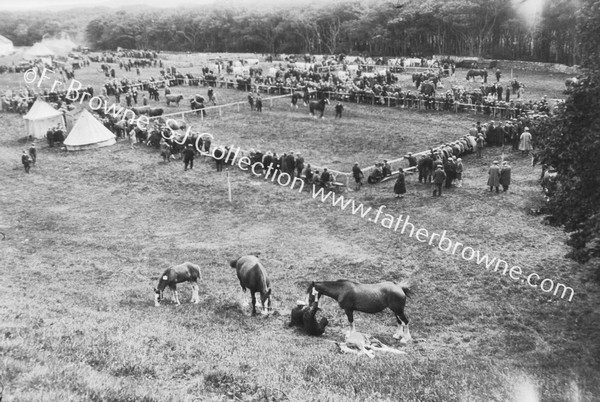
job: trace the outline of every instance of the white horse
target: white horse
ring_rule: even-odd
[[[189,262],[186,262],[166,269],[159,280],[158,287],[154,289],[154,294],[155,306],[159,306],[163,298],[163,291],[168,286],[171,292],[172,299],[177,305],[181,304],[179,300],[177,289],[177,283],[186,282],[190,283],[192,290],[192,296],[191,301],[195,304],[199,304],[199,294],[198,279],[202,280],[202,277],[199,266]]]

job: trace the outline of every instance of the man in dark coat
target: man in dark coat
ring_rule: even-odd
[[[296,173],[297,177],[300,177],[304,168],[304,159],[299,152],[298,154],[297,152],[296,162],[295,160]]]
[[[490,168],[488,174],[489,175],[487,183],[490,188],[490,192],[492,192],[495,187],[497,193],[499,192],[500,178],[500,168],[498,164],[499,163],[498,161],[494,161],[492,166]]]
[[[262,112],[262,99],[260,95],[258,94],[257,94],[255,102],[255,107],[256,111],[261,112]]]
[[[26,173],[29,173],[30,171],[31,164],[31,160],[29,155],[26,150],[23,150],[23,153],[21,159]]]
[[[441,196],[442,194],[442,186],[444,183],[446,179],[446,174],[443,170],[442,166],[440,165],[439,164],[436,170],[433,175],[433,181],[434,185],[433,196],[437,196],[435,195]]]
[[[410,167],[417,166],[418,164],[417,158],[412,155],[413,154],[409,152],[407,156],[404,157],[408,160],[409,166]]]
[[[183,152],[184,171],[187,171],[188,167],[188,164],[190,169],[193,169],[193,165],[195,153],[192,144],[188,144],[186,148]]]
[[[356,185],[355,189],[356,191],[360,190],[360,189],[364,175],[362,171],[359,166],[358,162],[355,162],[355,163],[352,169],[353,177],[355,179]]]
[[[35,166],[37,157],[37,152],[35,147],[35,143],[32,143],[29,149],[29,154],[31,161],[32,165]]]
[[[336,113],[335,118],[339,118],[338,117],[341,119],[342,118],[343,106],[341,103],[341,102],[338,101],[335,107],[335,109]]]
[[[330,173],[327,168],[324,168],[324,170],[321,175],[320,178],[320,182],[322,186],[327,188],[330,186],[332,181],[332,177]]]
[[[286,173],[288,173],[293,179],[296,166],[296,161],[294,156],[294,152],[290,152],[290,154],[286,156],[286,169],[287,169]]]
[[[422,155],[418,161],[417,164],[418,175],[419,173],[418,179],[419,183],[425,182],[427,181],[425,169],[424,164],[425,159],[425,155]]]
[[[427,154],[424,159],[423,163],[424,173],[424,183],[427,182],[431,183],[432,181],[433,169],[433,158],[428,154]]]
[[[395,198],[402,198],[406,192],[406,188],[405,177],[404,172],[402,168],[399,168],[399,170],[398,177],[394,186],[394,193],[396,194]]]
[[[502,186],[505,193],[508,189],[511,181],[511,167],[508,163],[507,161],[503,161],[502,166],[500,170],[500,175],[499,182]]]
[[[452,183],[455,177],[456,171],[456,157],[453,156],[452,158],[448,158],[448,160],[446,161],[444,169],[446,174],[445,183],[445,187],[448,189],[452,187]]]

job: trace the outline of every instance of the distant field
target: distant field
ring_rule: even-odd
[[[531,158],[506,150],[504,156],[513,165],[513,183],[508,194],[490,194],[486,187],[488,165],[502,156],[502,148],[486,148],[482,161],[466,155],[464,187],[448,190],[442,198],[431,198],[431,186],[418,184],[413,175],[407,178],[408,195],[402,200],[393,199],[393,181],[346,194],[374,210],[384,204],[389,215],[409,214],[412,224],[440,233],[444,230],[453,239],[574,288],[575,296],[571,303],[530,288],[425,244],[313,199],[308,192],[300,193],[256,178],[235,168],[230,171],[234,203],[228,203],[225,173],[216,173],[213,161],[198,159],[193,171],[184,172],[180,160],[164,165],[155,150],[140,146],[132,151],[124,140],[109,148],[70,154],[39,143],[38,165],[26,176],[18,158],[26,145],[21,116],[0,113],[0,186],[0,230],[7,238],[0,241],[3,304],[0,310],[0,380],[4,385],[3,401],[198,401],[203,400],[284,401],[594,401],[600,396],[598,287],[578,265],[567,259],[564,232],[544,225],[527,211],[540,206],[539,169],[530,167]],[[331,108],[323,121],[310,119],[306,108],[290,109],[287,100],[279,100],[259,114],[242,107],[202,121],[190,116],[190,124],[214,135],[217,143],[282,152],[301,151],[309,162],[347,171],[355,160],[365,166],[384,158],[390,159],[459,137],[480,115],[408,111],[391,108],[347,105],[344,118],[335,122]],[[302,298],[310,281],[348,278],[366,282],[409,279],[417,285],[406,309],[414,341],[403,347],[391,337],[396,325],[390,313],[355,314],[356,328],[405,351],[407,355],[378,354],[374,359],[341,354],[333,341],[343,341],[348,319],[332,300],[324,303],[322,312],[331,322],[322,338],[311,338],[287,326],[289,310]],[[274,316],[249,317],[249,295],[243,293],[228,260],[250,252],[259,252],[273,283]],[[187,260],[201,265],[205,280],[200,286],[200,305],[191,305],[188,285],[180,286],[182,306],[153,306],[152,289],[164,269]],[[518,73],[527,86],[526,96],[559,97],[564,77]],[[218,102],[245,101],[246,93],[217,88]],[[77,73],[78,80],[99,86],[104,79],[91,68]],[[17,87],[21,76],[0,75],[0,88]],[[188,95],[199,89],[174,88]],[[142,76],[157,75],[156,70],[142,70]]]

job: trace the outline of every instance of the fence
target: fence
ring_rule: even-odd
[[[227,104],[212,106],[199,109],[195,109],[184,111],[180,111],[167,114],[164,114],[160,116],[153,116],[148,119],[154,119],[167,117],[172,116],[177,116],[181,115],[181,119],[185,119],[185,115],[191,113],[200,113],[201,120],[204,120],[204,114],[202,111],[212,110],[217,109],[220,117],[223,113],[223,108],[229,107],[233,107],[237,106],[237,112],[240,112],[241,105],[248,105],[248,101],[240,101]],[[274,99],[279,99],[291,96],[287,94],[263,99],[263,101],[269,101],[269,107],[272,108]]]

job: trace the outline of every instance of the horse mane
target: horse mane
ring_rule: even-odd
[[[401,287],[405,294],[407,298],[412,297],[413,293],[414,293],[415,287],[409,280],[403,280],[397,285]]]

